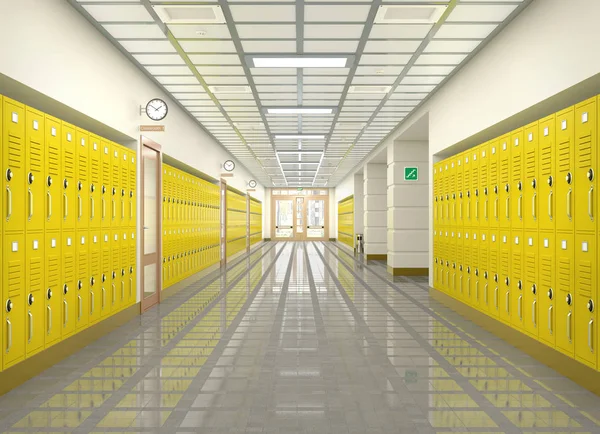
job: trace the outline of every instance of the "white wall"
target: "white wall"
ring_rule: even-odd
[[[65,0],[0,0],[0,38],[2,45],[0,60],[0,72],[132,138],[139,138],[138,125],[149,123],[147,118],[139,115],[139,107],[155,96],[169,101],[168,97]],[[166,133],[144,133],[162,146],[163,152],[217,179],[221,172],[221,163],[233,157],[217,143],[174,103],[170,103],[169,114],[165,120]],[[254,177],[238,162],[233,179],[228,179],[228,184],[242,191],[247,190],[247,182]],[[264,192],[262,186],[257,186],[255,196],[262,200]]]

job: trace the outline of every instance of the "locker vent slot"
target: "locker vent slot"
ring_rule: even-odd
[[[473,169],[473,176],[471,180],[473,184],[473,189],[477,188],[479,180],[479,168],[478,166],[474,166]]]
[[[500,163],[500,182],[501,184],[505,184],[509,182],[509,161],[507,158],[503,158]]]
[[[107,188],[110,184],[110,162],[105,160],[103,160],[102,165],[103,184],[105,184]]]
[[[98,270],[99,270],[101,261],[101,255],[99,250],[92,250],[90,254],[91,258],[91,265],[92,269],[94,273]],[[89,274],[93,274],[92,272]]]
[[[134,245],[130,247],[130,265],[135,267],[136,263],[136,249],[135,245]]]
[[[103,249],[102,254],[102,258],[103,270],[104,274],[110,270],[111,258],[111,253],[110,249]]]
[[[588,261],[580,261],[578,265],[577,276],[578,274],[576,289],[579,293],[588,297],[591,297],[592,287],[592,264]]]
[[[509,272],[510,259],[510,255],[509,250],[505,249],[501,249],[500,256],[500,274],[503,276],[508,276]]]
[[[73,281],[75,277],[74,268],[74,258],[72,254],[65,254],[64,257],[63,265],[64,275],[65,282],[71,282]]]
[[[522,275],[522,253],[517,251],[512,253],[512,274],[511,276],[514,281],[521,279]]]
[[[465,170],[464,173],[464,184],[466,189],[470,189],[471,188],[470,177],[470,170]]]
[[[66,149],[64,149],[64,165],[63,165],[65,177],[73,179],[75,175],[75,158],[74,153]]]
[[[564,258],[559,258],[558,263],[557,278],[558,282],[557,283],[558,289],[563,291],[567,291],[567,292],[571,290],[571,260]]]
[[[11,134],[9,134],[8,139],[8,167],[15,168],[23,168],[23,144],[21,138],[18,137]]]
[[[8,285],[8,289],[7,287],[9,293],[22,291],[23,281],[24,275],[23,277],[22,261],[8,261],[8,273],[7,277]]]
[[[535,278],[536,270],[536,255],[531,253],[526,255],[525,264],[525,275],[527,280],[531,282],[536,282],[536,276]]]
[[[100,181],[100,161],[97,159],[92,158],[91,161],[91,165],[90,169],[91,175],[91,182],[97,185]]]
[[[519,153],[520,154],[513,155],[512,162],[512,176],[513,182],[517,182],[517,181],[521,180],[521,154]]]
[[[487,186],[488,186],[488,175],[487,164],[481,166],[480,175],[480,185],[481,189],[482,189]]]
[[[48,168],[48,173],[55,177],[59,177],[60,159],[59,149],[51,145],[47,146],[48,152],[48,158],[47,162]]]
[[[545,145],[541,146],[540,164],[542,177],[546,178],[551,175],[552,167],[552,147],[550,142]]]
[[[87,181],[88,175],[88,160],[87,156],[83,155],[81,155],[80,154],[78,163],[79,163],[78,167],[79,171],[79,180],[83,181]]]
[[[57,287],[59,284],[60,270],[59,261],[59,257],[53,255],[47,257],[48,275],[48,287]]]
[[[552,287],[552,280],[551,278],[553,270],[553,261],[551,256],[541,256],[540,261],[540,280],[544,289]]]
[[[490,272],[493,273],[498,271],[498,252],[494,250],[490,250],[490,262],[489,260],[490,268]]]
[[[492,160],[490,164],[490,171],[489,169],[490,177],[490,185],[492,186],[497,184],[498,176],[498,166],[496,161]]]
[[[567,141],[558,143],[557,164],[559,173],[562,172],[568,172],[571,168],[570,157],[571,159],[571,143],[567,140]]]
[[[589,168],[592,164],[592,145],[590,136],[587,136],[582,138],[582,139],[578,144],[578,156],[577,167],[581,169],[585,169]]]
[[[42,171],[43,151],[43,147],[41,143],[32,140],[30,141],[29,152],[30,165],[29,170],[35,173],[39,173]]]
[[[536,176],[536,169],[535,165],[536,157],[536,153],[535,149],[532,149],[527,152],[526,157],[526,178],[529,180],[534,179]]]
[[[41,290],[42,288],[43,277],[42,258],[34,258],[30,260],[30,267],[29,271],[30,275],[30,281],[31,287],[27,290]]]

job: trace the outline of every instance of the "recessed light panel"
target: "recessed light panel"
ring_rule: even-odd
[[[348,61],[348,57],[253,57],[253,66],[257,68],[345,68]]]

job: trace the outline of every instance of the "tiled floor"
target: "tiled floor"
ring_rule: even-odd
[[[0,431],[13,432],[316,433],[600,433],[600,399],[428,298],[426,279],[389,278],[381,264],[362,264],[333,243],[267,243],[222,274],[212,273],[139,318],[40,375],[0,399]]]

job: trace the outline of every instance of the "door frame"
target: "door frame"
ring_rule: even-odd
[[[329,236],[329,195],[271,195],[271,233],[273,241],[327,241]],[[279,200],[291,200],[293,203],[293,219],[294,223],[293,228],[293,237],[289,238],[280,238],[276,237],[276,214],[277,208],[275,203]],[[324,221],[325,225],[323,238],[307,238],[307,230],[308,222],[307,217],[308,204],[309,200],[324,200]],[[296,231],[297,205],[297,198],[301,197],[304,199],[303,206],[303,228],[304,232],[299,237]]]
[[[162,229],[163,225],[162,218],[162,198],[164,193],[162,187],[162,149],[159,144],[141,135],[140,140],[140,171],[141,175],[140,180],[141,190],[140,188],[141,205],[139,211],[141,228],[138,232],[138,239],[140,239],[140,265],[138,269],[140,285],[140,313],[143,313],[155,305],[161,303],[162,295],[162,261],[163,253],[162,249],[163,245]],[[144,207],[145,195],[144,150],[144,146],[158,153],[157,171],[158,193],[156,203],[156,214],[158,223],[157,232],[157,257],[156,278],[157,286],[156,294],[146,298],[144,296],[144,290],[145,284],[144,277],[145,257],[144,253],[145,249],[144,223],[145,217]]]

